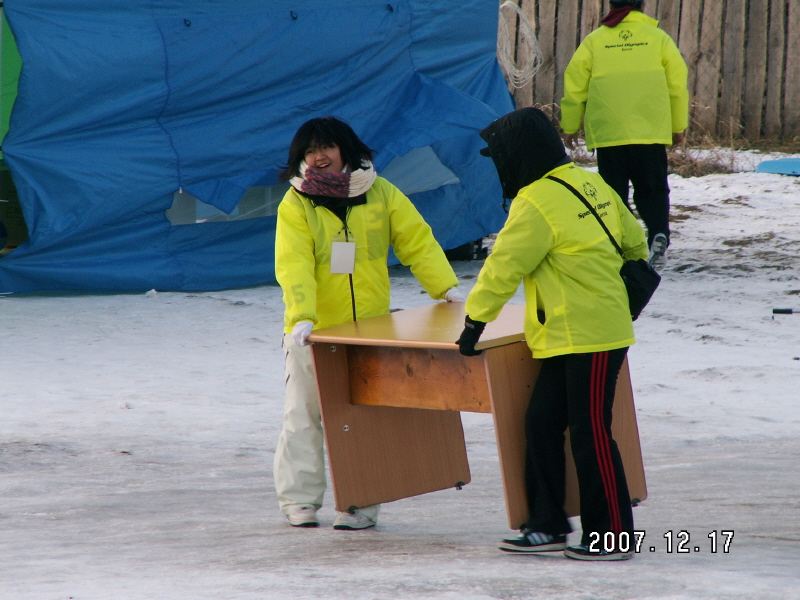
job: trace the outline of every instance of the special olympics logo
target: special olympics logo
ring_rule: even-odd
[[[597,192],[596,188],[590,183],[589,184],[588,182],[583,184],[583,190],[586,195],[592,197],[592,198],[596,198]]]
[[[632,37],[633,35],[631,31],[629,30],[623,30],[619,32],[619,37],[626,41]]]

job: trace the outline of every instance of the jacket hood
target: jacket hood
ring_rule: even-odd
[[[521,189],[539,179],[556,167],[570,162],[559,134],[547,116],[540,110],[533,108],[523,108],[508,114],[496,120],[480,132],[480,136],[486,141],[488,148],[482,150],[481,154],[491,156],[501,181],[504,199],[513,199]]]

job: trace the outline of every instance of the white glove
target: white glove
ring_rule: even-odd
[[[455,302],[464,303],[466,299],[456,287],[448,289],[445,295],[445,300],[448,302]]]
[[[298,346],[304,346],[308,345],[307,339],[312,331],[314,324],[310,321],[299,321],[294,326],[291,334],[294,341]]]

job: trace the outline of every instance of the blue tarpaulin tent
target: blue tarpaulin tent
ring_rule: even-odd
[[[0,291],[75,290],[207,290],[272,282],[275,208],[282,191],[276,177],[296,128],[310,117],[331,114],[346,120],[377,153],[376,168],[410,195],[444,248],[453,248],[499,229],[503,222],[499,184],[490,160],[478,155],[483,145],[476,131],[514,108],[495,58],[497,3],[471,0],[455,4],[438,0],[303,0],[295,3],[270,0],[163,0],[157,3],[134,0],[5,0],[5,13],[23,59],[18,94],[1,151],[15,182],[30,238],[0,261]]]

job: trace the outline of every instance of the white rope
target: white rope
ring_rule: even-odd
[[[521,88],[530,82],[543,63],[543,59],[534,30],[527,18],[522,12],[517,4],[510,0],[506,0],[500,6],[497,52],[498,61],[509,84],[516,88]]]

